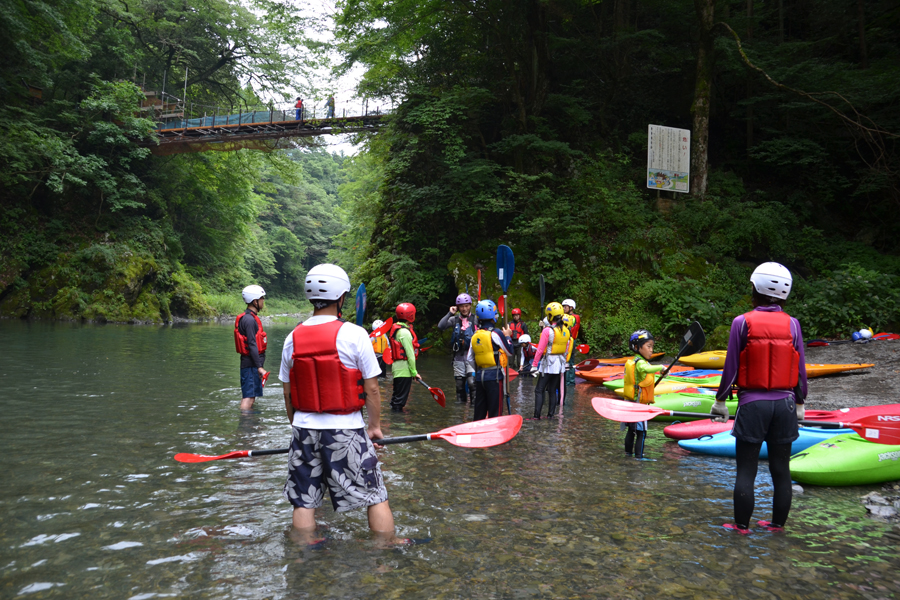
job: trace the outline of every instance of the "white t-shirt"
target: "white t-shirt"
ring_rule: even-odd
[[[337,351],[342,364],[349,369],[358,369],[362,374],[363,379],[376,378],[381,372],[368,334],[362,327],[345,322],[338,331],[336,342]],[[315,413],[294,411],[292,426],[310,429],[357,429],[366,427],[361,410],[348,414]],[[283,349],[279,375],[279,379],[285,383],[290,383],[290,373],[293,366],[293,332],[286,337]],[[312,316],[303,323],[304,326],[318,325],[337,320],[335,316]]]

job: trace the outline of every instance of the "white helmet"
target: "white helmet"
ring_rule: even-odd
[[[242,296],[244,303],[249,304],[257,299],[263,298],[267,295],[264,290],[261,286],[257,285],[249,285],[243,289]]]
[[[523,334],[525,335],[521,335],[518,339],[519,342],[523,344],[527,343],[531,343],[531,338],[529,334]]]
[[[349,277],[341,267],[333,264],[320,264],[312,268],[307,274],[305,281],[305,295],[308,300],[337,300],[344,294],[349,292],[351,288]]]
[[[562,306],[568,306],[572,308],[573,310],[576,308],[576,304],[574,300],[572,299],[566,299],[561,302]]]
[[[379,320],[375,320],[372,324],[372,329],[375,330],[384,325],[384,323],[382,320],[378,319]]]
[[[750,279],[756,291],[760,294],[782,300],[786,300],[792,288],[792,277],[790,271],[781,264],[773,262],[768,262],[759,265],[752,273]]]

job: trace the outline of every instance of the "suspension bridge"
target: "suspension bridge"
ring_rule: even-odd
[[[379,108],[370,111],[365,101],[360,108],[361,115],[348,115],[346,108],[340,117],[329,111],[319,117],[314,109],[303,109],[303,113],[293,107],[269,105],[265,106],[221,107],[193,103],[169,94],[145,91],[146,100],[142,102],[141,113],[156,122],[157,141],[146,143],[153,154],[162,155],[209,151],[230,151],[242,148],[274,149],[290,138],[369,132],[377,130],[384,122],[385,113]]]

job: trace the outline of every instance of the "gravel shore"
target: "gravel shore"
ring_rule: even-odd
[[[833,410],[842,408],[886,404],[894,404],[900,402],[900,340],[893,341],[874,341],[862,344],[856,343],[849,343],[820,347],[806,347],[806,362],[811,364],[830,363],[871,363],[876,366],[868,369],[809,379],[809,390],[806,405],[807,410]]]

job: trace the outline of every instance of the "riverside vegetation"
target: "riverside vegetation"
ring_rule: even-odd
[[[203,317],[231,310],[221,299],[249,282],[258,282],[289,311],[303,305],[295,281],[311,264],[327,259],[340,263],[369,290],[370,314],[386,315],[398,301],[413,301],[432,324],[482,264],[488,296],[498,296],[493,252],[499,242],[512,246],[518,262],[510,298],[532,321],[538,316],[537,279],[543,273],[550,298],[573,297],[585,318],[585,339],[600,350],[624,351],[627,334],[641,326],[674,341],[693,318],[705,325],[712,348],[724,345],[731,317],[749,308],[748,273],[759,262],[775,259],[793,269],[797,284],[787,309],[804,323],[806,337],[845,337],[863,325],[886,331],[900,326],[900,156],[896,153],[900,124],[900,14],[894,2],[681,0],[418,2],[340,1],[333,24],[311,20],[279,2],[214,0],[193,11],[172,1],[61,0],[47,3],[1,1],[0,25],[10,36],[0,68],[0,164],[0,314],[12,317],[145,321]],[[398,107],[388,127],[366,140],[364,152],[348,159],[312,147],[151,157],[142,142],[152,141],[152,124],[134,111],[142,95],[136,83],[187,80],[187,96],[195,101],[236,106],[278,93],[312,72],[331,48],[343,54],[343,69],[362,64],[361,96],[394,98]],[[656,197],[643,184],[648,122],[694,130],[691,195]],[[337,38],[331,46],[302,35],[320,26],[333,27]],[[309,90],[308,97],[328,96],[324,88]]]

